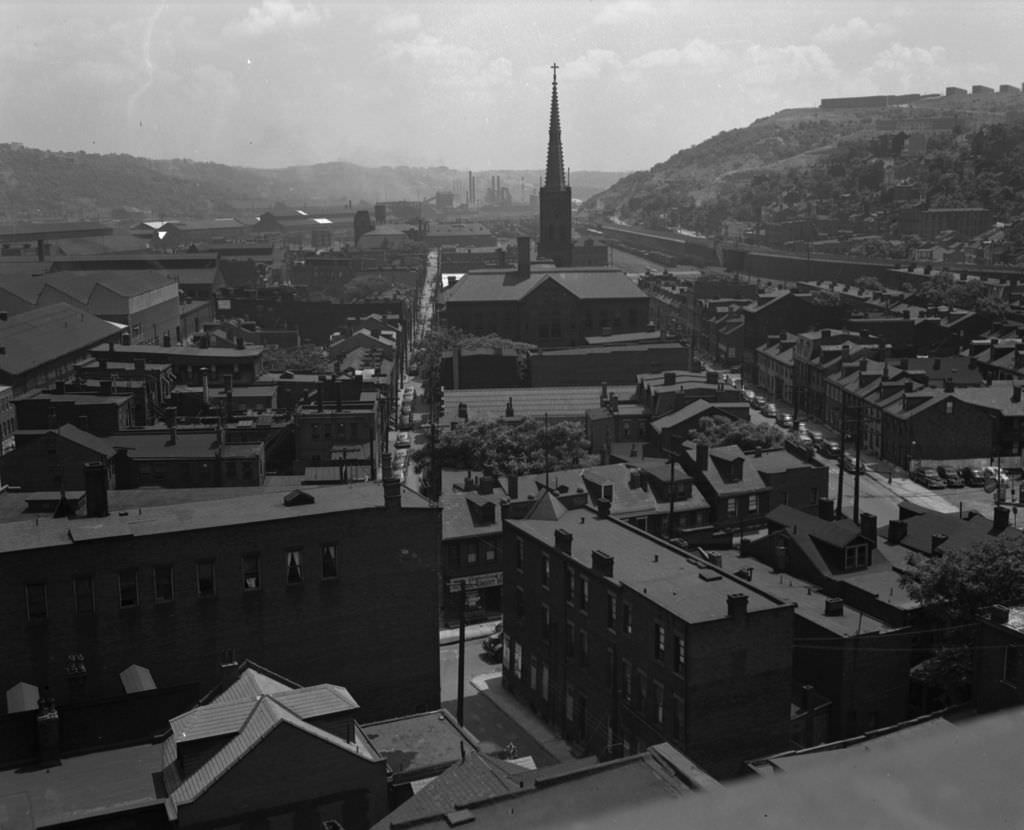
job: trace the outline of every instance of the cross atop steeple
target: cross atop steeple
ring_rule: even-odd
[[[553,63],[551,67],[553,71],[551,107],[549,130],[549,139],[546,172],[544,186],[548,189],[563,190],[566,186],[560,125],[557,89],[557,63]]]

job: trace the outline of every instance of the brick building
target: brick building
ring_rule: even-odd
[[[107,484],[112,487],[114,483],[114,449],[105,441],[70,424],[66,424],[58,428],[29,436],[23,434],[16,449],[0,457],[0,482],[31,491],[85,490],[83,468],[86,463],[101,463],[107,471]]]
[[[123,693],[119,672],[134,664],[147,668],[159,688],[192,682],[211,687],[219,681],[221,664],[246,657],[275,665],[299,682],[343,683],[363,701],[370,717],[385,717],[439,706],[437,639],[439,512],[394,482],[313,488],[288,494],[266,493],[217,501],[150,507],[107,516],[103,483],[87,482],[87,517],[7,522],[0,537],[4,579],[0,581],[5,639],[0,649],[0,689],[24,682],[48,688],[58,704],[72,696],[94,699]],[[80,654],[83,671],[65,672],[68,654]]]
[[[636,751],[666,739],[714,776],[737,774],[745,760],[788,743],[793,607],[740,579],[610,517],[605,510],[568,509],[549,493],[540,496],[525,517],[505,519],[504,623],[505,637],[503,683],[582,750],[607,757]]]

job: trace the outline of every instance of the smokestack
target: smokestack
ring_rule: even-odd
[[[531,247],[530,238],[525,236],[521,236],[517,238],[517,276],[521,279],[525,279],[530,276],[531,264]]]
[[[107,472],[106,464],[99,462],[86,462],[83,468],[85,482],[87,514],[88,517],[103,517],[108,515]]]

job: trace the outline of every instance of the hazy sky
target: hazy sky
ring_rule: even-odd
[[[0,0],[0,142],[17,141],[33,147],[207,160],[266,168],[340,159],[363,164],[445,165],[461,169],[543,167],[552,62],[557,60],[566,164],[573,169],[626,170],[648,168],[678,150],[782,109],[816,105],[823,96],[942,91],[945,87],[1024,82],[1024,0],[914,0],[887,2],[828,0],[495,0],[420,2],[333,0],[209,0],[205,2]]]

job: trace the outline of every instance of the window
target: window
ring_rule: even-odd
[[[657,725],[662,725],[664,717],[664,686],[658,682],[653,682],[654,711],[654,720]]]
[[[736,498],[728,498],[726,501],[726,514],[729,516],[735,516],[737,512],[737,502]]]
[[[494,561],[496,555],[495,551],[493,547],[490,546],[485,549],[485,561]]]
[[[46,587],[45,583],[31,583],[26,585],[26,599],[27,613],[29,620],[42,620],[46,618],[47,614],[47,608]]]
[[[216,589],[214,564],[212,560],[196,562],[197,595],[202,598],[207,598],[215,596]]]
[[[564,577],[564,584],[565,600],[568,605],[573,605],[575,600],[575,577],[571,568],[567,565],[565,568]]]
[[[94,600],[93,584],[91,576],[80,576],[74,578],[73,584],[76,612],[80,614],[86,614],[93,613],[95,609]]]
[[[541,635],[543,640],[549,641],[551,628],[550,609],[548,605],[544,604],[541,606],[542,620],[541,619],[542,625]]]
[[[154,568],[154,596],[157,603],[169,602],[173,600],[173,570],[171,565],[159,565]]]
[[[335,543],[323,543],[321,547],[322,579],[326,580],[335,579],[338,577],[337,546]]]
[[[243,554],[242,561],[243,590],[250,591],[260,590],[260,582],[259,555],[255,553]]]
[[[630,635],[632,632],[632,624],[631,607],[628,603],[624,602],[622,608],[622,629],[624,634]]]
[[[647,677],[646,673],[642,671],[638,671],[635,693],[635,697],[636,709],[641,713],[645,712],[647,687]]]
[[[524,593],[522,587],[516,587],[515,592],[515,608],[517,617],[521,619],[525,616],[525,602]]]
[[[566,622],[566,628],[565,649],[567,658],[575,655],[575,638],[576,634],[575,629],[575,625],[571,622]]]
[[[515,543],[516,570],[523,573],[524,567],[524,543],[522,538],[516,536]]]
[[[632,663],[627,659],[622,659],[622,669],[621,688],[623,700],[628,703],[632,701],[632,692],[633,688],[632,677]]]
[[[581,577],[580,580],[579,607],[582,612],[587,612],[589,604],[589,581],[585,578]]]
[[[301,549],[291,549],[286,552],[286,580],[288,585],[297,585],[302,583],[302,553]]]
[[[546,587],[549,585],[550,577],[550,558],[545,552],[541,557],[541,584]]]
[[[584,630],[580,630],[579,635],[579,660],[581,665],[585,666],[589,666],[589,641],[588,632]]]
[[[538,662],[536,656],[531,655],[530,659],[528,684],[530,689],[536,691],[538,678]]]
[[[617,608],[617,600],[614,594],[608,593],[607,598],[606,623],[608,628],[613,630],[616,628]]]
[[[810,496],[809,503],[813,506],[817,505],[818,501],[818,488],[814,487],[810,487]]]
[[[759,509],[759,495],[753,494],[748,497],[747,513],[757,513]]]
[[[1009,685],[1016,686],[1018,677],[1018,651],[1016,646],[1007,646],[1004,651],[1003,668],[1002,680]]]
[[[683,635],[675,634],[674,640],[673,670],[677,673],[681,673],[685,665],[685,639]]]
[[[845,550],[845,568],[850,569],[866,567],[868,564],[868,548],[867,544],[858,544],[849,546]]]
[[[542,662],[540,668],[540,690],[541,696],[544,701],[547,701],[549,696],[549,670],[546,663]]]
[[[473,546],[468,546],[466,553],[466,561],[467,565],[476,564],[478,555],[476,550]]]
[[[654,624],[654,659],[659,660],[663,659],[665,651],[665,630],[663,626],[659,624]]]
[[[124,570],[119,572],[118,576],[119,584],[119,606],[122,608],[130,608],[137,607],[139,602],[138,595],[137,572],[134,570]]]

